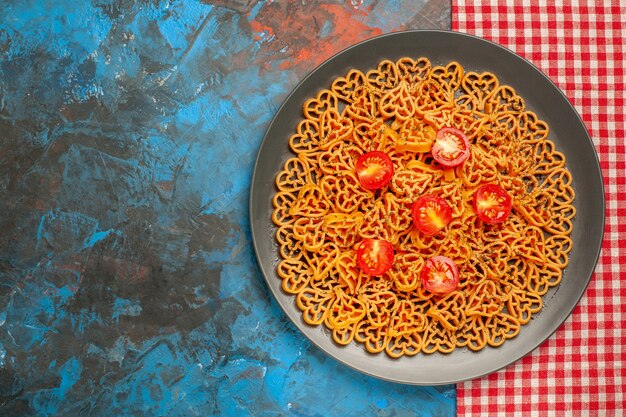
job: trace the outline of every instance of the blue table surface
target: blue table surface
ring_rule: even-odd
[[[240,416],[451,416],[455,414],[455,386],[421,387],[398,385],[362,375],[324,355],[291,324],[268,292],[251,247],[248,213],[248,190],[257,150],[271,118],[288,93],[314,67],[347,46],[382,33],[414,28],[450,28],[450,4],[443,0],[347,1],[228,1],[35,0],[3,2],[0,6],[0,416],[197,416],[225,415]]]

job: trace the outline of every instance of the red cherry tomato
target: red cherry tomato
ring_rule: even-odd
[[[381,188],[390,182],[394,172],[393,163],[389,156],[383,152],[379,151],[372,151],[364,154],[358,158],[356,165],[356,171],[358,179],[363,187],[370,190],[375,190]]]
[[[431,152],[434,159],[440,164],[446,167],[454,167],[462,163],[467,160],[470,154],[470,144],[466,135],[458,129],[450,127],[445,127],[437,131],[436,140],[432,147]]]
[[[474,194],[474,208],[477,215],[483,222],[490,224],[495,224],[504,222],[511,212],[512,204],[511,198],[503,188],[494,184],[487,184],[480,187]]]
[[[436,256],[427,260],[421,272],[421,280],[423,288],[431,292],[443,294],[448,293],[455,290],[459,283],[459,272],[457,267],[452,260],[444,256]]]
[[[435,195],[425,195],[417,199],[412,207],[412,215],[413,223],[418,230],[427,236],[431,236],[435,234],[445,227],[451,220],[452,216],[452,212],[450,207],[444,199]]]
[[[363,239],[359,245],[357,251],[357,263],[362,270],[367,274],[375,276],[380,276],[390,269],[393,264],[394,258],[394,249],[390,242],[383,239]]]

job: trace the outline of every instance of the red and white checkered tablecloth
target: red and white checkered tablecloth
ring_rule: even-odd
[[[598,151],[605,182],[607,214],[603,249],[592,281],[580,303],[562,327],[536,351],[510,366],[486,377],[457,385],[457,414],[461,416],[626,416],[626,407],[624,402],[626,349],[626,190],[626,154],[624,88],[626,17],[626,2],[585,0],[569,2],[535,1],[527,0],[506,6],[504,1],[488,1],[452,0],[452,29],[486,38],[507,47],[535,64],[559,86],[581,114]]]

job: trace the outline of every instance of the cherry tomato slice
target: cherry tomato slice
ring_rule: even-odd
[[[413,223],[418,230],[427,236],[431,236],[435,234],[445,227],[451,220],[452,216],[452,212],[451,208],[443,198],[435,195],[425,195],[416,200],[412,207],[412,215]]]
[[[512,204],[511,198],[503,188],[495,184],[487,184],[480,187],[474,194],[474,209],[478,217],[484,222],[490,224],[497,224],[505,221],[511,212]]]
[[[443,166],[448,167],[454,167],[462,163],[469,158],[470,152],[470,144],[466,135],[458,129],[450,127],[445,127],[437,131],[436,140],[431,150],[431,154],[436,161]]]
[[[358,179],[363,187],[370,190],[375,190],[383,187],[388,184],[392,177],[394,172],[393,162],[388,155],[380,151],[372,151],[364,154],[358,158],[356,165],[356,171]]]
[[[457,288],[460,278],[458,268],[452,260],[444,256],[436,256],[427,260],[421,272],[421,280],[423,288],[431,292],[443,294],[453,291]]]
[[[391,243],[383,239],[363,239],[359,245],[357,251],[357,263],[362,270],[367,274],[375,276],[380,276],[390,269],[394,261],[394,250]]]

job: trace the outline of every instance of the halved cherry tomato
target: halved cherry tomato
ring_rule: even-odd
[[[359,245],[357,251],[357,263],[362,270],[367,274],[375,276],[380,276],[390,269],[393,264],[394,258],[394,250],[391,243],[383,239],[363,239]]]
[[[495,184],[487,184],[480,187],[474,194],[474,208],[477,215],[483,222],[490,224],[495,224],[504,222],[511,212],[512,204],[511,198],[503,188]]]
[[[432,194],[419,197],[412,206],[412,215],[413,223],[418,230],[427,236],[431,236],[435,234],[445,227],[451,221],[452,213],[451,208],[443,198]]]
[[[467,160],[470,154],[470,144],[466,135],[458,129],[450,127],[445,127],[437,131],[436,140],[431,150],[431,153],[434,159],[440,164],[446,167],[454,167],[462,163]]]
[[[458,268],[452,260],[444,256],[435,256],[427,260],[421,272],[421,280],[423,288],[431,292],[438,293],[448,293],[456,289],[460,281]]]
[[[394,171],[393,163],[389,156],[383,152],[379,151],[372,151],[364,154],[358,158],[356,165],[356,173],[361,184],[365,189],[374,190],[381,188],[389,183],[393,175]]]

